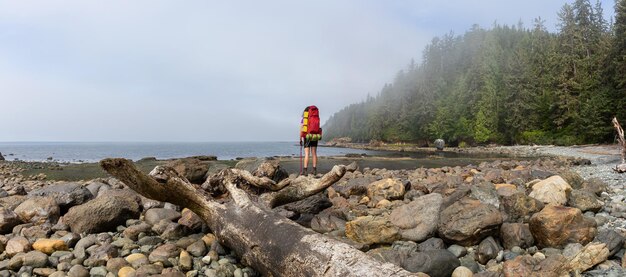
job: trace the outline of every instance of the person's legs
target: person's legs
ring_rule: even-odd
[[[311,154],[312,156],[313,170],[313,174],[317,174],[317,169],[316,171],[317,163],[317,156],[316,151],[317,147],[310,147]]]
[[[305,154],[303,166],[303,172],[301,172],[305,175],[307,174],[307,170],[309,157],[309,150],[312,148],[308,147],[305,147],[304,150],[304,154]]]

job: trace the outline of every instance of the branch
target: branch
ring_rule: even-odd
[[[183,207],[187,207],[197,213],[203,212],[214,213],[211,209],[215,209],[220,207],[218,203],[211,201],[212,197],[198,186],[190,183],[183,177],[170,168],[158,166],[150,173],[157,178],[156,180],[140,171],[136,168],[133,162],[126,159],[114,158],[109,158],[100,161],[101,167],[110,174],[138,193],[148,198],[164,202],[169,202]]]
[[[301,200],[320,192],[329,187],[338,181],[344,176],[346,172],[352,172],[356,170],[358,165],[354,162],[347,166],[343,165],[335,165],[330,172],[326,173],[321,179],[315,179],[311,177],[300,176],[290,181],[290,185],[279,191],[268,193],[261,195],[260,201],[264,203],[267,207],[273,208],[282,205]]]

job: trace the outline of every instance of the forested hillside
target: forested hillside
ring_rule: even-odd
[[[324,125],[325,138],[350,137],[355,141],[367,142],[373,139],[391,142],[423,142],[441,138],[454,145],[458,143],[477,144],[491,143],[510,144],[572,144],[610,142],[615,138],[610,119],[615,116],[626,123],[626,0],[618,0],[615,9],[614,22],[607,22],[602,16],[602,6],[598,3],[593,4],[588,0],[576,0],[570,4],[565,4],[558,13],[559,20],[557,33],[548,32],[541,19],[536,19],[529,28],[520,23],[516,26],[496,25],[487,30],[475,25],[463,35],[448,34],[434,39],[422,52],[422,61],[418,64],[411,61],[407,68],[398,72],[393,82],[384,86],[378,95],[346,107],[332,116]]]

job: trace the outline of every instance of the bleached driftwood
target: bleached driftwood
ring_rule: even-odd
[[[615,116],[612,120],[613,125],[617,132],[618,137],[618,141],[621,147],[621,164],[617,165],[614,169],[616,171],[620,173],[622,173],[626,172],[626,141],[624,137],[624,131],[618,121],[616,117]]]
[[[275,192],[268,192],[258,197],[258,202],[252,199],[248,193],[238,187],[238,182],[260,181],[235,171],[223,172],[221,181],[226,193],[219,195],[212,195],[198,186],[190,183],[178,175],[175,171],[162,168],[152,172],[154,178],[143,173],[136,169],[132,162],[124,159],[106,159],[99,162],[105,170],[143,196],[189,208],[202,218],[220,241],[240,255],[243,263],[256,269],[265,276],[424,276],[419,273],[411,273],[393,264],[383,263],[348,245],[303,227],[272,211],[269,207],[300,200],[321,191],[336,182],[349,170],[355,170],[355,166],[336,166],[320,179],[299,177],[289,181],[289,186]],[[269,184],[264,180],[258,183]]]

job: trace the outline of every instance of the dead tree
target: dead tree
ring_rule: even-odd
[[[624,137],[624,131],[618,121],[616,117],[615,116],[612,120],[613,125],[617,132],[619,145],[621,146],[621,164],[617,165],[614,169],[616,171],[620,173],[622,173],[626,172],[626,141]]]
[[[160,201],[169,202],[192,210],[205,221],[221,243],[233,250],[241,257],[242,263],[251,266],[265,276],[424,276],[420,273],[411,273],[393,264],[380,262],[353,247],[303,227],[274,212],[269,208],[303,199],[322,191],[337,181],[348,171],[354,171],[357,166],[336,166],[320,179],[301,176],[278,184],[265,177],[261,178],[230,169],[222,172],[220,182],[224,187],[224,192],[220,195],[211,194],[200,187],[187,181],[173,170],[161,167],[155,168],[149,176],[136,169],[132,162],[124,159],[105,159],[100,162],[101,166],[112,175],[143,196]],[[237,186],[244,182],[256,186],[271,190],[258,197],[249,194]]]

